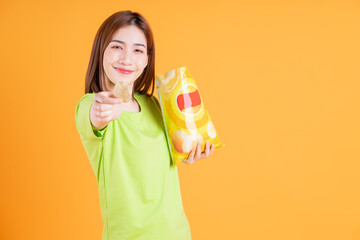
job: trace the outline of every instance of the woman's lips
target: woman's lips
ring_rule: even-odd
[[[119,73],[124,74],[129,74],[133,73],[133,71],[125,69],[119,68],[115,68]]]

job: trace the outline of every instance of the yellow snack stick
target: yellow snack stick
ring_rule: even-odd
[[[131,98],[129,91],[129,88],[127,84],[123,82],[120,81],[116,83],[114,90],[114,95],[118,98],[122,99],[125,103],[129,102]]]

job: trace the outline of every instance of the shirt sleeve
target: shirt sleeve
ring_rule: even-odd
[[[104,136],[105,132],[106,134],[107,125],[102,129],[99,130],[94,127],[91,123],[90,118],[90,111],[93,100],[95,95],[93,94],[85,94],[79,101],[76,106],[75,113],[75,120],[77,129],[82,138],[84,138],[88,140],[96,141],[101,140]]]
[[[92,126],[90,119],[90,111],[93,100],[95,95],[93,94],[85,94],[79,101],[76,106],[75,113],[75,120],[77,129],[80,135],[81,141],[85,150],[98,182],[99,182],[100,172],[99,174],[100,169],[100,165],[101,159],[103,155],[103,142],[102,140],[108,128],[107,126],[100,130],[98,130]]]

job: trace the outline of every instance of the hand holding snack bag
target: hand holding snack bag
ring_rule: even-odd
[[[216,150],[226,146],[220,140],[208,113],[205,108],[195,81],[186,67],[186,66],[174,69],[164,74],[156,76],[159,99],[160,103],[167,135],[171,150],[172,159],[175,166],[177,166],[181,161],[189,156],[189,152],[196,146],[198,142],[201,143],[201,151],[204,151],[206,142],[208,141],[209,145],[214,144]]]

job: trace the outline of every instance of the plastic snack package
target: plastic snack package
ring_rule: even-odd
[[[156,76],[157,89],[167,136],[172,159],[176,167],[183,159],[188,158],[190,151],[196,146],[197,142],[201,142],[201,153],[205,150],[206,141],[208,141],[210,147],[213,143],[216,150],[226,146],[220,140],[216,131],[213,123],[205,107],[195,81],[186,67],[184,66],[172,70],[164,74]]]

